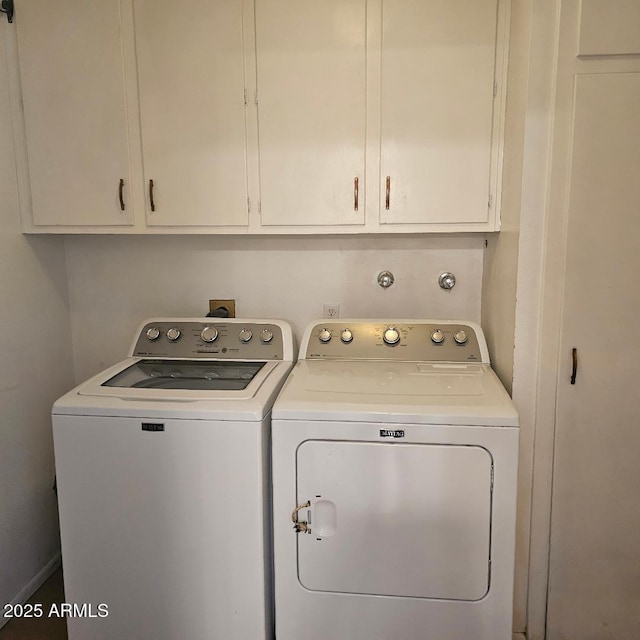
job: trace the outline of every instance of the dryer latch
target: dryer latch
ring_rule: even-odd
[[[293,511],[291,515],[292,521],[294,524],[294,530],[298,533],[306,533],[311,534],[311,530],[310,526],[311,522],[311,514],[310,509],[307,513],[307,517],[308,521],[298,521],[298,514],[300,510],[310,507],[311,503],[312,502],[308,501],[303,504],[298,505]]]

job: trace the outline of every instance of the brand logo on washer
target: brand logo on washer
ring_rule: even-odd
[[[405,438],[405,430],[384,429],[380,429],[380,437],[385,438]]]
[[[148,431],[157,432],[164,431],[165,427],[163,423],[151,423],[143,422],[142,424],[141,422],[142,430],[144,431]]]

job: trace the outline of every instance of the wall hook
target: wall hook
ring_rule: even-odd
[[[8,22],[11,23],[13,22],[14,12],[14,4],[13,0],[2,0],[1,5],[0,12],[5,13],[7,16]]]
[[[389,288],[394,283],[395,279],[393,274],[389,271],[386,270],[379,273],[377,277],[377,281],[380,287],[385,288]]]
[[[456,279],[454,274],[449,272],[445,272],[439,275],[438,283],[441,288],[445,290],[450,290],[454,287],[456,283]]]

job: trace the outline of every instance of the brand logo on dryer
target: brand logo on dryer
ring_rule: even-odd
[[[405,438],[405,430],[387,429],[380,429],[380,438]]]

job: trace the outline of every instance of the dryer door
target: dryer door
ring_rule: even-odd
[[[308,521],[309,533],[298,534],[298,578],[305,588],[317,591],[475,601],[488,593],[490,574],[490,540],[493,460],[486,449],[476,446],[327,441],[303,442],[297,452],[297,489],[299,503],[310,502],[310,507],[299,511],[298,519]]]

